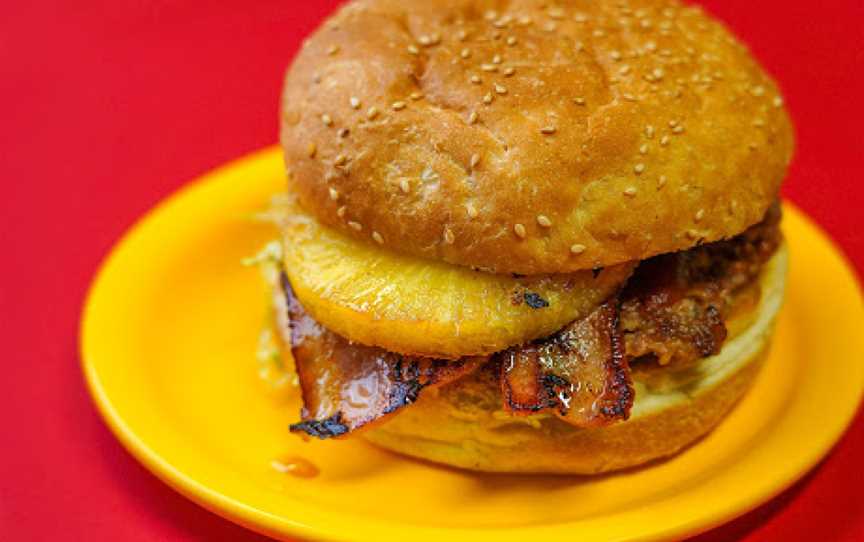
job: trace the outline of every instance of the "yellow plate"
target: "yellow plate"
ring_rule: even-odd
[[[702,531],[755,507],[798,479],[826,453],[850,422],[864,387],[864,308],[859,290],[847,264],[825,236],[795,208],[787,204],[784,225],[791,254],[787,303],[781,314],[775,347],[751,393],[716,431],[674,459],[641,469],[602,477],[542,477],[475,474],[418,462],[379,450],[359,440],[305,442],[288,433],[287,425],[298,416],[297,400],[272,393],[257,377],[256,344],[266,313],[267,296],[256,269],[242,267],[239,262],[274,236],[269,227],[248,220],[283,184],[283,166],[277,150],[265,150],[212,173],[172,197],[146,216],[115,248],[98,275],[87,300],[81,334],[83,368],[94,399],[114,433],[143,464],[176,489],[215,512],[265,534],[346,540],[392,539],[431,540],[627,540],[678,537]],[[275,471],[270,462],[289,453],[308,458],[322,470],[319,477],[304,480]]]

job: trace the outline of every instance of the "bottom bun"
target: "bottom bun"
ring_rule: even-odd
[[[427,390],[414,405],[406,408],[391,420],[361,434],[369,441],[386,449],[435,462],[478,471],[501,472],[594,474],[632,467],[677,453],[715,427],[750,387],[769,348],[776,318],[783,299],[787,261],[786,246],[782,246],[762,270],[760,281],[762,295],[757,306],[741,318],[746,322],[732,322],[729,329],[744,328],[726,342],[720,354],[706,358],[693,367],[673,372],[667,368],[655,369],[664,372],[661,379],[655,374],[648,379],[640,370],[634,373],[635,402],[628,421],[602,428],[576,428],[550,415],[515,417],[503,411],[497,375],[489,368],[438,389]]]

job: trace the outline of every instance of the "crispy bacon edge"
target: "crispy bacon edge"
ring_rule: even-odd
[[[575,321],[549,338],[510,349],[501,356],[501,388],[505,410],[518,415],[524,415],[552,409],[559,418],[577,427],[598,427],[627,419],[634,400],[634,392],[627,358],[618,324],[618,300],[616,295],[584,318]],[[590,382],[602,382],[602,389],[592,389]],[[579,408],[572,408],[574,401]]]
[[[301,422],[290,425],[290,431],[322,439],[342,436],[371,426],[416,401],[424,389],[451,382],[472,372],[485,362],[487,358],[465,358],[456,361],[404,356],[378,348],[352,343],[323,327],[308,315],[294,293],[287,276],[283,273],[280,278],[286,318],[280,318],[283,337],[290,346],[299,378],[304,405],[301,411]],[[378,396],[365,398],[363,405],[349,404],[345,394],[353,381],[363,379],[368,382],[370,378],[374,381]],[[330,412],[316,416],[322,405],[330,405]],[[331,393],[330,397],[321,397],[322,393]]]

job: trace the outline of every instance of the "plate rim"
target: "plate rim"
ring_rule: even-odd
[[[99,413],[114,435],[134,458],[164,483],[187,498],[218,515],[252,530],[271,537],[297,536],[349,541],[367,539],[369,535],[396,534],[410,528],[415,539],[432,540],[445,536],[470,538],[493,537],[498,541],[519,540],[529,533],[534,535],[566,532],[595,519],[590,517],[547,525],[532,525],[513,527],[434,527],[394,523],[345,512],[337,515],[344,520],[350,518],[352,525],[350,532],[343,529],[306,523],[262,510],[223,493],[185,473],[147,444],[124,419],[101,382],[97,364],[88,353],[88,345],[93,339],[94,306],[101,286],[121,260],[124,250],[143,233],[148,224],[168,209],[194,197],[200,191],[219,188],[231,176],[273,161],[279,153],[278,146],[268,146],[230,161],[199,176],[172,192],[143,214],[116,240],[100,263],[87,290],[79,323],[78,350],[82,372],[90,395]],[[864,394],[864,378],[858,384],[854,408],[847,408],[837,430],[807,448],[807,453],[799,454],[794,465],[788,464],[755,491],[751,489],[745,499],[729,500],[725,507],[714,507],[707,513],[656,526],[649,532],[624,536],[618,540],[654,540],[696,535],[740,516],[773,498],[805,476],[833,449],[848,429],[861,405]],[[843,250],[835,244],[823,229],[793,203],[783,200],[784,211],[794,213],[831,250],[850,277],[860,305],[864,309],[864,297],[858,275]],[[291,508],[300,517],[316,509],[295,501],[299,506]],[[602,515],[608,519],[624,518],[634,513],[630,508],[620,512]]]

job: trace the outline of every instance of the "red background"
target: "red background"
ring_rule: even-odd
[[[111,436],[89,401],[79,369],[76,338],[79,314],[85,290],[101,258],[135,219],[182,183],[226,161],[276,141],[277,96],[283,70],[302,39],[336,2],[211,0],[96,0],[71,2],[19,1],[0,10],[0,197],[0,339],[6,347],[0,391],[0,540],[261,540],[185,500],[140,467]],[[797,125],[798,151],[784,192],[827,229],[861,272],[864,262],[861,213],[864,202],[864,24],[864,3],[856,0],[815,3],[784,0],[712,0],[707,7],[730,24],[781,83]],[[848,434],[819,468],[778,498],[742,518],[704,536],[701,540],[864,540],[864,416],[859,415]]]

